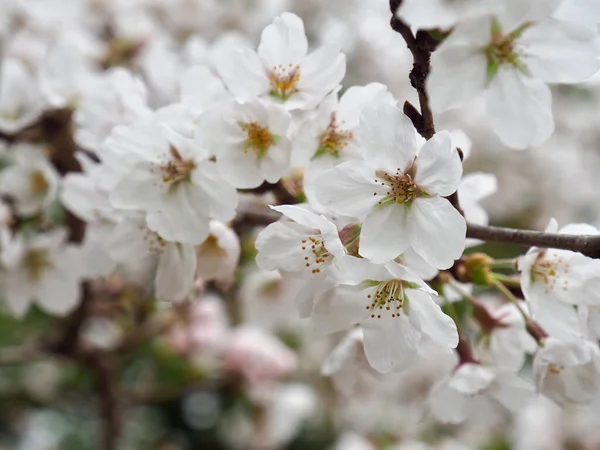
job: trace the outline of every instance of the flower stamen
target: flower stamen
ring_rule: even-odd
[[[270,86],[271,88],[270,95],[282,101],[286,101],[289,97],[297,91],[297,85],[300,80],[300,66],[298,65],[294,66],[290,63],[287,68],[280,64],[279,66],[274,66],[269,75]]]

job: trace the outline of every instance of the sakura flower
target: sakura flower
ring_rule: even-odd
[[[504,0],[502,9],[490,18],[469,21],[459,24],[432,55],[432,69],[427,81],[427,88],[434,113],[461,106],[481,92],[486,92],[487,109],[493,130],[508,147],[519,149],[539,145],[549,138],[555,127],[551,110],[552,96],[547,83],[579,83],[591,77],[599,67],[597,46],[594,39],[595,33],[574,23],[556,20],[551,17],[561,2],[557,1],[537,2],[523,2],[519,0]]]
[[[397,16],[411,26],[416,28],[425,29],[439,28],[448,29],[460,22],[482,16],[488,14],[498,8],[498,2],[487,0],[462,0],[458,1],[448,0],[404,0],[401,4],[396,13]]]
[[[211,218],[225,222],[234,218],[237,201],[236,191],[215,171],[215,163],[208,160],[209,153],[189,139],[164,126],[134,125],[124,129],[110,141],[110,149],[117,159],[122,155],[122,164],[131,170],[123,177],[110,194],[110,201],[113,207],[126,210],[139,210],[145,213],[148,227],[159,234],[162,239],[183,243],[201,244],[209,234],[209,224]]]
[[[304,191],[312,206],[317,202],[314,184],[317,177],[324,171],[344,162],[355,159],[363,159],[358,140],[357,132],[361,112],[369,103],[383,102],[396,104],[392,94],[388,92],[387,87],[379,83],[371,83],[365,86],[352,86],[343,94],[339,100],[337,92],[333,92],[321,103],[314,118],[310,118],[303,123],[295,134],[293,144],[292,165],[296,167],[305,167],[304,184]]]
[[[297,367],[297,358],[295,354],[273,335],[264,330],[247,325],[243,325],[233,330],[222,355],[226,370],[238,371],[252,384],[261,384],[278,379],[292,372]]]
[[[43,100],[36,81],[33,76],[19,60],[10,58],[4,58],[0,67],[0,107],[0,131],[11,133],[15,132],[31,124],[40,116],[43,111],[44,105]]]
[[[121,68],[113,68],[103,73],[94,81],[90,83],[82,94],[74,115],[75,122],[77,126],[74,137],[78,144],[89,150],[98,151],[102,142],[106,139],[114,127],[118,125],[128,125],[135,122],[148,119],[151,115],[151,111],[147,104],[147,90],[145,85],[141,80],[125,69]]]
[[[179,301],[185,299],[193,289],[197,263],[196,251],[193,245],[166,241],[157,234],[146,227],[142,218],[134,216],[130,218],[125,218],[115,227],[106,244],[109,256],[124,269],[126,277],[143,284],[153,280],[155,294],[160,300],[169,301]]]
[[[457,189],[462,173],[462,165],[458,154],[451,144],[450,135],[446,131],[436,134],[419,149],[415,130],[409,119],[396,107],[382,103],[365,108],[360,119],[359,133],[364,161],[350,161],[337,166],[323,173],[316,182],[318,200],[335,213],[354,217],[364,221],[360,235],[359,255],[379,263],[392,260],[411,247],[429,264],[441,269],[450,267],[464,250],[466,229],[465,220],[444,196],[449,196]]]
[[[268,96],[274,100],[280,102],[289,110],[308,110],[313,108],[340,83],[345,73],[345,57],[336,44],[326,44],[307,56],[308,45],[302,20],[296,14],[284,13],[263,30],[258,52],[244,48],[230,49],[215,56],[215,65],[230,91],[241,100],[250,100],[256,97]]]
[[[301,288],[303,280],[289,276],[283,276],[277,271],[266,271],[255,268],[243,274],[243,282],[240,288],[239,297],[242,314],[246,323],[252,324],[277,333],[285,333],[296,332],[304,323],[295,312],[294,298]]]
[[[600,261],[585,256],[581,253],[555,249],[540,249],[533,247],[519,261],[519,269],[521,273],[521,285],[525,298],[530,306],[533,318],[541,324],[549,334],[557,338],[566,339],[581,336],[580,323],[576,313],[572,305],[600,305]],[[553,218],[545,231],[572,234],[595,235],[599,233],[594,227],[584,224],[571,224],[559,229],[556,221]]]
[[[201,119],[197,132],[197,137],[207,148],[211,148],[217,156],[217,168],[220,174],[237,188],[256,188],[265,181],[275,184],[288,170],[290,165],[291,143],[287,136],[291,119],[290,114],[282,107],[258,100],[242,104],[234,102],[221,109],[216,120],[213,115],[205,115],[206,120]]]
[[[600,389],[600,352],[597,343],[585,340],[578,340],[564,341],[551,337],[545,340],[544,346],[538,350],[533,363],[534,378],[537,390],[551,399],[559,405],[572,404],[583,404],[590,403],[598,393]]]
[[[179,101],[165,106],[156,111],[150,122],[165,124],[179,133],[187,137],[193,137],[200,117],[207,110],[231,99],[231,94],[227,92],[222,81],[205,66],[193,66],[184,72],[179,82]]]
[[[482,403],[491,403],[505,408],[512,412],[516,412],[523,408],[533,396],[534,392],[532,386],[512,372],[472,363],[467,363],[459,366],[454,373],[437,383],[431,390],[428,400],[432,413],[438,420],[448,423],[461,423],[472,413],[478,410]]]
[[[19,214],[27,216],[40,212],[55,200],[58,191],[59,175],[51,164],[41,148],[28,144],[19,144],[12,147],[13,164],[9,166],[0,172],[0,192],[14,199],[16,209]]]
[[[225,288],[229,286],[233,283],[241,251],[239,239],[236,233],[226,225],[217,221],[210,221],[209,234],[205,241],[197,247],[197,258],[198,262],[197,275],[206,281],[215,280]]]
[[[80,254],[76,247],[65,243],[66,233],[63,229],[41,234],[37,234],[30,238],[21,235],[17,235],[4,242],[0,259],[5,270],[2,281],[3,296],[10,309],[18,317],[23,317],[33,301],[44,310],[51,315],[64,316],[76,308],[81,298],[80,282],[82,277]]]
[[[525,322],[522,315],[516,307],[512,303],[507,303],[492,311],[488,311],[491,317],[499,322],[490,330],[484,330],[476,343],[474,350],[476,357],[482,362],[496,365],[500,367],[515,371],[520,370],[524,363],[526,353],[534,353],[537,348],[536,342],[526,330]]]
[[[458,188],[458,195],[460,199],[460,205],[467,222],[479,225],[489,225],[489,217],[486,211],[480,204],[481,201],[493,194],[497,192],[497,182],[496,177],[492,174],[477,172],[467,174],[462,178]],[[466,239],[466,247],[478,245],[481,241],[473,239]]]
[[[284,205],[272,208],[293,220],[289,221],[282,220],[269,225],[260,233],[256,240],[255,245],[258,252],[256,259],[257,265],[264,270],[279,270],[283,272],[296,274],[303,279],[302,286],[296,297],[296,303],[301,317],[309,317],[312,310],[312,299],[316,291],[322,287],[331,269],[335,259],[344,256],[345,252],[343,245],[339,237],[337,227],[323,216],[314,213],[300,206]]]
[[[213,354],[210,356],[218,356],[225,346],[229,336],[230,328],[227,318],[223,300],[219,297],[212,295],[205,295],[196,302],[191,305],[191,309],[185,321],[181,323],[177,323],[172,327],[168,337],[170,344],[178,351],[185,354]]]
[[[418,350],[425,337],[434,342],[436,346],[447,349],[457,347],[458,335],[454,321],[442,312],[440,308],[431,297],[434,292],[422,281],[394,261],[383,265],[374,264],[366,260],[347,257],[342,263],[338,282],[334,290],[326,291],[317,297],[312,317],[318,330],[330,333],[345,329],[354,324],[360,324],[364,334],[364,348],[367,359],[372,367],[382,373],[399,372],[410,366],[418,355]]]
[[[350,329],[348,332],[331,352],[323,362],[321,369],[322,376],[323,375],[332,377],[337,390],[346,395],[350,395],[356,387],[359,377],[363,376],[368,377],[372,380],[376,380],[377,373],[369,364],[365,356],[363,345],[363,330],[359,327]]]

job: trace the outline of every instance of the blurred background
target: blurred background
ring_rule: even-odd
[[[21,321],[0,308],[0,450],[83,450],[99,448],[103,433],[122,433],[120,448],[127,450],[238,449],[242,450],[311,449],[367,450],[374,449],[600,449],[600,421],[597,409],[561,411],[541,399],[513,420],[500,411],[481,409],[481,414],[458,427],[442,426],[430,419],[425,403],[428,389],[456,363],[452,358],[424,361],[406,374],[382,377],[369,370],[362,354],[360,338],[354,334],[317,337],[309,324],[297,318],[292,300],[293,282],[255,267],[253,240],[260,227],[240,222],[235,229],[241,243],[240,263],[231,280],[197,284],[197,300],[172,308],[152,302],[115,277],[90,286],[99,300],[78,332],[83,345],[93,349],[120,349],[109,363],[117,366],[119,384],[98,377],[104,369],[35,351],[35,343],[49,339],[69,325],[34,309]],[[46,73],[44,80],[73,86],[82,67],[99,73],[117,66],[126,67],[146,82],[150,105],[156,108],[176,101],[180,73],[194,64],[211,64],[214,52],[227,46],[257,46],[261,30],[283,11],[291,11],[303,18],[312,49],[327,41],[338,42],[347,56],[348,66],[343,88],[377,81],[386,84],[399,101],[419,102],[407,78],[413,61],[401,37],[389,27],[390,14],[388,0],[0,0],[0,32],[3,58],[18,58],[34,73]],[[466,172],[490,172],[497,177],[497,192],[482,201],[492,223],[522,228],[543,229],[552,216],[562,225],[581,221],[600,227],[598,200],[600,164],[600,86],[593,80],[583,86],[554,89],[555,135],[543,146],[522,152],[505,149],[488,127],[479,101],[435,119],[437,129],[461,130]],[[497,245],[484,248],[496,257],[519,255],[525,249]],[[116,398],[122,405],[118,418],[106,406],[107,399]],[[268,195],[248,201],[266,203],[273,200]],[[67,107],[79,108],[77,98]],[[0,147],[10,146],[0,138]]]

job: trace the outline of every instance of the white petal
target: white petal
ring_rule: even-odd
[[[518,42],[524,50],[523,62],[534,77],[550,83],[577,83],[587,80],[600,68],[599,51],[593,32],[577,24],[562,22],[555,20],[548,20],[540,24],[527,28]]]
[[[220,75],[231,92],[237,97],[244,100],[249,100],[261,95],[268,93],[270,88],[267,70],[264,66],[258,54],[254,50],[237,48],[233,50],[225,50],[218,52],[214,55],[216,67]]]
[[[388,189],[375,181],[375,169],[367,162],[349,161],[324,172],[316,181],[317,199],[324,205],[339,214],[364,219],[372,208],[378,202],[380,197],[386,195]],[[380,194],[374,197],[373,193]]]
[[[428,140],[420,150],[416,163],[416,171],[415,182],[429,193],[436,194],[443,196],[449,196],[457,190],[462,174],[462,164],[458,152],[452,144],[450,134],[445,130],[435,134],[432,138]]]
[[[209,232],[209,206],[207,197],[198,187],[191,185],[183,185],[176,188],[166,196],[159,210],[148,212],[147,217],[147,224],[150,229],[157,232],[164,239],[181,243],[200,244],[205,240]]]
[[[493,130],[507,146],[518,149],[539,145],[548,139],[554,130],[554,122],[551,109],[552,97],[550,90],[545,83],[537,79],[524,75],[516,69],[511,67],[501,66],[498,72],[491,81],[487,93],[487,109],[490,117]]]
[[[457,424],[463,422],[469,415],[471,408],[472,398],[462,394],[449,387],[446,381],[442,380],[438,385],[434,386],[429,395],[429,404],[432,412],[437,419],[443,422]]]
[[[303,20],[296,15],[291,13],[284,13],[274,19],[272,24],[265,27],[261,35],[261,40],[258,50],[258,54],[268,62],[272,66],[293,64],[294,66],[300,63],[301,59],[307,54],[308,44],[304,29]]]
[[[159,261],[155,282],[155,289],[157,297],[162,300],[169,301],[181,301],[190,293],[194,285],[194,279],[197,264],[195,248],[191,245],[185,245],[170,243],[166,247]]]
[[[313,321],[317,330],[323,333],[331,333],[343,330],[354,324],[362,322],[367,319],[369,312],[366,308],[369,302],[367,295],[374,290],[371,288],[366,290],[360,287],[351,287],[338,287],[337,289],[328,291],[325,295],[321,296],[314,306],[313,315]]]
[[[114,208],[132,210],[138,210],[155,209],[159,207],[165,194],[168,190],[169,185],[162,181],[160,173],[157,173],[157,167],[152,163],[142,161],[135,165],[129,173],[124,177],[120,181],[111,192],[109,199],[111,204]]]
[[[397,107],[383,102],[365,107],[360,117],[359,135],[364,156],[375,162],[383,169],[395,169],[400,168],[402,172],[409,166],[417,152],[416,134],[414,126],[408,117]]]
[[[373,368],[382,373],[399,372],[408,368],[416,358],[419,344],[421,340],[421,332],[419,323],[414,315],[401,314],[393,318],[387,311],[378,318],[370,318],[362,324],[364,335],[364,346],[365,354],[369,363]]]
[[[210,161],[204,161],[192,174],[193,182],[199,186],[208,195],[211,218],[224,222],[230,221],[235,216],[238,199],[237,190],[219,175],[214,163]]]
[[[76,269],[77,261],[70,260],[59,270],[52,270],[47,273],[41,281],[39,285],[37,302],[44,311],[56,316],[65,316],[76,308],[81,299],[81,289],[79,280],[75,273],[70,273],[64,270],[70,268]]]
[[[445,199],[440,197],[433,197],[429,198],[416,198],[411,207],[413,218],[410,231],[411,246],[425,261],[439,269],[445,269],[451,267],[455,260],[459,258],[464,250],[466,231],[466,223],[463,216]]]
[[[487,73],[487,58],[481,50],[481,46],[490,39],[490,25],[487,20],[475,21],[470,24],[457,27],[448,40],[441,45],[431,56],[431,71],[426,81],[426,86],[433,112],[439,113],[449,109],[460,107],[480,93],[484,91]]]
[[[381,206],[376,206],[367,216],[364,221],[360,235],[359,250],[360,255],[377,263],[384,263],[395,258],[405,251],[410,246],[410,233],[411,228],[410,221],[412,220],[411,207],[394,203]]]
[[[434,302],[429,294],[418,290],[411,289],[406,292],[410,302],[411,313],[413,311],[418,315],[421,326],[422,332],[426,334],[438,345],[450,348],[455,348],[458,343],[458,333],[454,320],[444,313],[438,305]]]

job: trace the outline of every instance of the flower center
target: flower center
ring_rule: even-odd
[[[319,146],[312,159],[328,154],[336,158],[340,158],[340,151],[348,145],[348,141],[354,138],[353,133],[349,131],[340,129],[336,121],[336,114],[332,112],[328,128],[320,136]]]
[[[409,171],[404,174],[399,167],[395,174],[389,174],[388,172],[381,170],[376,171],[376,177],[375,182],[379,183],[383,186],[387,186],[389,189],[386,194],[378,203],[380,206],[394,202],[400,204],[408,203],[417,197],[424,195],[424,193],[413,180],[413,177]]]
[[[285,101],[293,94],[297,91],[297,85],[300,80],[300,66],[298,65],[294,66],[290,63],[287,68],[280,64],[280,65],[273,67],[269,74],[270,86],[271,88],[270,95],[280,100]]]
[[[196,168],[196,164],[193,159],[184,159],[177,149],[171,145],[169,151],[171,158],[167,162],[160,165],[160,169],[162,174],[162,182],[169,184],[173,187],[184,181],[188,182],[191,181],[191,173]]]
[[[404,282],[401,280],[393,279],[395,280],[381,281],[383,282],[373,281],[375,287],[374,291],[367,295],[368,302],[366,309],[371,311],[370,318],[381,318],[383,311],[390,311],[392,317],[400,317],[400,311],[405,301]]]
[[[504,33],[498,20],[492,18],[491,31],[491,38],[489,43],[483,48],[483,52],[486,54],[488,61],[487,73],[488,81],[495,76],[501,64],[509,64],[520,70],[524,71],[527,69],[520,60],[519,55],[516,49],[516,41],[531,24],[529,21],[525,23],[510,33]]]
[[[27,272],[30,279],[36,281],[40,279],[46,270],[52,267],[50,260],[49,255],[47,250],[38,249],[36,250],[31,250],[26,253],[23,260],[23,264]]]
[[[263,158],[267,153],[270,147],[276,143],[276,136],[271,133],[268,127],[264,127],[255,121],[254,122],[246,123],[243,122],[239,124],[243,132],[245,132],[247,136],[244,142],[244,153],[248,153],[250,150],[254,151],[258,158]]]
[[[561,274],[568,275],[570,266],[569,262],[565,261],[557,254],[553,252],[549,254],[545,251],[541,251],[533,265],[531,271],[532,277],[536,280],[542,280],[546,287],[544,293],[549,294],[554,288],[562,288],[565,292],[568,288],[569,281],[563,277],[561,279]]]
[[[198,254],[201,254],[205,256],[216,257],[220,257],[226,255],[226,251],[219,245],[219,241],[217,237],[213,234],[209,234],[205,241],[198,247]]]
[[[557,375],[561,373],[565,368],[565,366],[556,364],[554,363],[550,363],[548,367],[548,371],[552,374]]]
[[[301,248],[304,254],[305,265],[308,269],[312,267],[311,272],[315,274],[320,273],[322,265],[332,262],[333,257],[327,249],[321,236],[310,236],[301,241]]]
[[[144,234],[143,239],[146,243],[150,253],[156,253],[161,255],[164,253],[167,242],[159,235],[156,232],[152,231],[143,225],[139,225],[138,227],[140,231]]]
[[[49,184],[43,172],[39,170],[34,170],[36,171],[31,172],[29,176],[29,185],[32,192],[36,195],[43,195],[47,193],[49,186]]]

